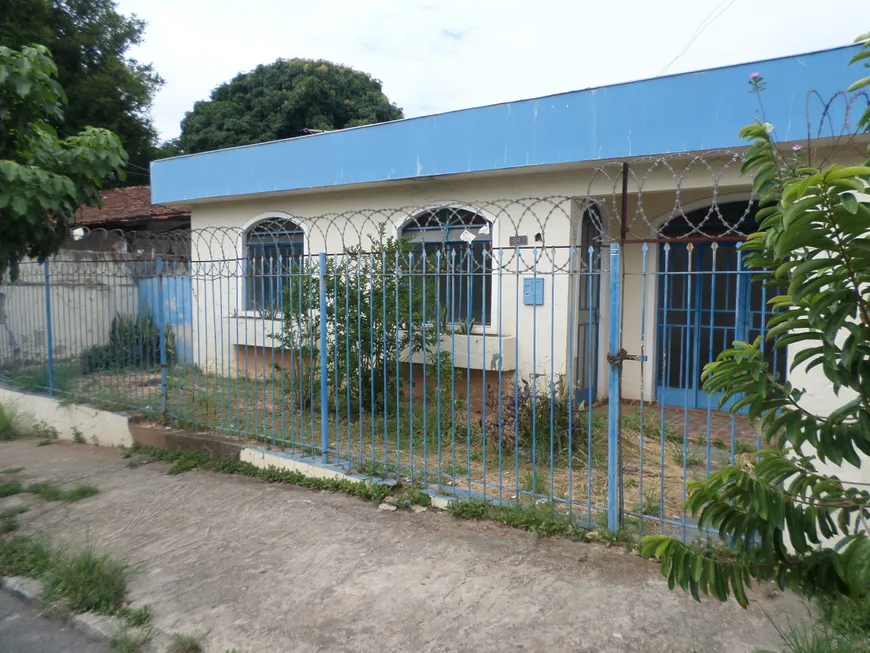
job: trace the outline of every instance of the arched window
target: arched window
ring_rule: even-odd
[[[419,251],[427,255],[427,266],[433,261],[435,252],[441,251],[440,278],[440,302],[448,323],[489,324],[492,301],[492,225],[485,217],[472,210],[461,208],[444,207],[425,211],[416,215],[404,224],[400,235],[413,241]]]
[[[246,287],[245,308],[249,310],[273,313],[280,310],[283,300],[283,292],[293,268],[297,265],[304,254],[305,244],[305,233],[299,225],[289,218],[267,218],[256,223],[245,232],[244,255],[246,259]]]

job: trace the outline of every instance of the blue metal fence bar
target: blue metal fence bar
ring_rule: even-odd
[[[165,315],[163,263],[162,257],[157,256],[156,262],[158,305],[157,326],[159,330],[159,360],[161,384],[161,415],[165,417],[167,413],[167,343],[166,334],[167,330],[166,326]]]
[[[482,294],[481,303],[483,313],[482,326],[482,365],[481,382],[482,404],[481,439],[483,472],[482,479],[484,495],[488,497],[487,490],[487,447],[488,443],[486,430],[487,420],[487,390],[486,373],[487,367],[486,360],[487,326],[491,321],[491,316],[487,309],[486,270],[491,268],[491,260],[488,264],[489,250],[484,248],[482,255],[482,266],[479,272],[481,276],[481,290]]]
[[[649,247],[647,243],[643,243],[642,247],[641,278],[641,293],[640,344],[640,394],[639,409],[640,443],[639,477],[638,481],[639,487],[639,531],[642,536],[644,530],[644,519],[645,507],[644,482],[645,430],[644,418],[645,398],[646,324],[648,288],[648,255]]]
[[[504,357],[503,340],[504,328],[503,313],[504,297],[503,274],[504,265],[503,248],[498,249],[498,286],[499,290],[498,305],[498,319],[497,323],[498,335],[498,424],[498,437],[497,441],[498,451],[498,499],[500,504],[503,500],[503,488],[504,484],[503,465],[503,446],[504,410],[503,379]],[[485,431],[484,438],[489,437]]]
[[[587,384],[588,392],[587,411],[587,506],[587,526],[592,527],[593,485],[593,476],[594,472],[593,457],[593,386],[598,384],[592,382],[593,371],[597,369],[590,360],[586,365],[589,380]],[[591,274],[594,269],[595,261],[594,249],[591,245],[588,249],[588,264],[589,276],[587,276],[587,305],[591,314],[594,298],[597,292],[593,285],[601,283],[601,279]],[[597,340],[594,336],[595,325],[590,324],[587,335],[587,357],[598,356],[598,352],[594,345]],[[599,262],[598,275],[603,276],[603,272],[600,259]]]
[[[329,431],[328,420],[329,416],[328,395],[327,341],[327,313],[326,288],[327,260],[325,252],[320,252],[319,257],[319,309],[320,313],[319,330],[320,398],[320,417],[321,421],[320,438],[321,455],[323,462],[328,462],[328,443]]]
[[[576,376],[576,362],[574,356],[574,345],[579,333],[577,326],[577,314],[575,306],[575,298],[582,287],[580,281],[581,277],[575,276],[574,268],[576,252],[573,244],[569,249],[567,285],[569,289],[568,313],[570,317],[567,334],[568,344],[568,359],[567,363],[568,377],[568,484],[567,498],[569,519],[573,519],[573,470],[574,448],[574,400],[577,387]]]
[[[670,364],[669,348],[670,342],[670,331],[668,327],[668,311],[664,309],[662,324],[659,336],[658,348],[661,353],[661,359],[659,363],[661,370],[661,381],[658,390],[662,394],[669,378]],[[665,515],[665,446],[666,426],[665,403],[659,395],[660,413],[660,483],[659,491],[660,501],[659,513],[661,518]],[[671,285],[670,266],[670,244],[666,243],[662,248],[664,255],[663,271],[664,297],[660,306],[669,306]],[[664,534],[664,522],[660,521],[660,531]]]
[[[620,520],[620,508],[618,504],[618,481],[619,471],[618,448],[620,409],[620,383],[621,367],[618,362],[617,358],[620,347],[621,309],[621,291],[622,279],[620,246],[616,243],[610,243],[610,304],[609,327],[609,354],[614,358],[611,363],[609,373],[608,436],[608,529],[617,530]],[[589,499],[591,506],[591,495]]]
[[[435,252],[436,284],[435,296],[436,306],[435,316],[437,368],[436,373],[437,394],[436,399],[437,407],[436,411],[438,416],[437,425],[437,488],[441,488],[443,484],[442,426],[443,422],[442,415],[442,389],[441,385],[442,375],[442,348],[441,341],[442,337],[441,326],[442,321],[441,296],[442,264],[442,252],[440,248]]]
[[[53,338],[52,315],[50,273],[49,268],[50,264],[47,259],[43,265],[44,269],[45,289],[45,318],[46,330],[47,352],[47,370],[48,390],[49,396],[54,396],[54,349]]]

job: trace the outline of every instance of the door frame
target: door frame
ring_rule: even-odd
[[[600,237],[605,219],[603,207],[597,202],[589,198],[575,198],[573,208],[577,213],[573,223],[576,227],[572,240],[575,247],[575,263],[569,284],[573,309],[569,314],[566,360],[569,366],[569,378],[574,390],[575,402],[593,403],[598,397],[599,368],[601,328],[601,307],[602,261],[600,247],[595,242],[596,236]],[[587,366],[587,382],[582,388],[577,386],[580,352],[580,329],[585,325],[590,331],[586,337],[587,349],[585,365]],[[592,295],[590,306],[582,308],[579,295],[581,288]],[[589,246],[593,251],[590,270],[582,269],[590,263]],[[598,225],[590,212],[593,207],[599,218]],[[585,287],[581,282],[584,276],[590,285]],[[588,314],[585,322],[581,322],[581,315]]]

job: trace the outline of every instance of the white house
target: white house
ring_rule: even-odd
[[[193,238],[195,304],[191,333],[199,339],[197,361],[206,368],[228,371],[267,369],[278,342],[269,336],[281,328],[262,306],[276,294],[257,281],[257,256],[339,254],[349,247],[364,246],[379,229],[449,253],[469,251],[474,270],[454,269],[458,291],[443,299],[455,322],[473,318],[476,338],[453,345],[454,363],[478,375],[494,370],[570,378],[583,398],[605,399],[611,277],[609,243],[619,243],[621,251],[622,304],[621,344],[629,354],[646,356],[645,363],[626,363],[621,396],[701,409],[710,403],[699,387],[700,368],[731,341],[761,335],[765,321],[765,298],[742,271],[735,245],[754,227],[751,180],[741,175],[739,127],[761,117],[755,96],[746,92],[750,73],[761,72],[767,82],[764,116],[785,148],[813,137],[816,157],[858,158],[858,151],[840,149],[838,137],[848,128],[848,103],[843,96],[827,107],[806,97],[834,97],[854,76],[847,66],[852,48],[837,49],[593,89],[159,161],[152,164],[152,201],[190,207]],[[786,361],[774,361],[784,372]]]

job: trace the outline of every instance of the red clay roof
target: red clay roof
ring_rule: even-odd
[[[165,205],[152,204],[150,198],[150,186],[136,186],[106,190],[101,193],[103,205],[102,209],[95,207],[81,207],[76,214],[76,225],[94,225],[117,222],[139,222],[189,216],[189,210],[180,207]]]

